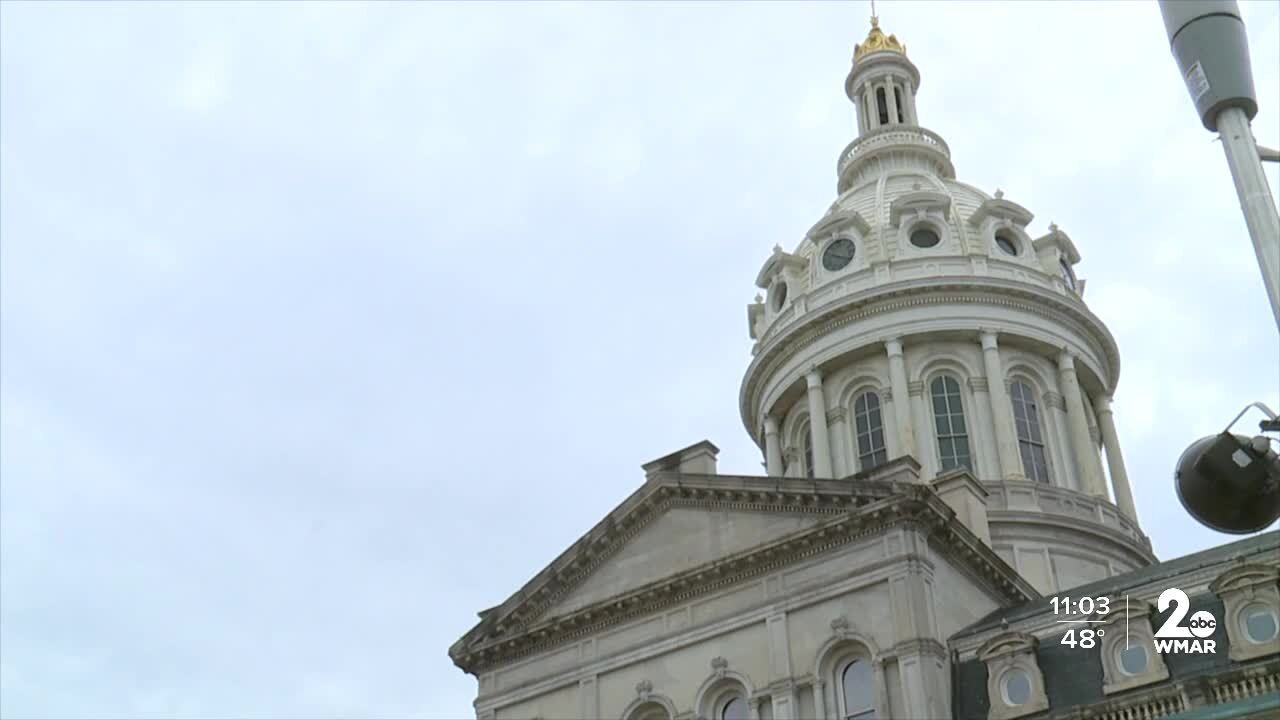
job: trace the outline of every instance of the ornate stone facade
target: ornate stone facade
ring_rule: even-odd
[[[1054,618],[1045,614],[1045,596],[1081,586],[1113,595],[1123,589],[1126,623],[1148,620],[1154,557],[1137,518],[1112,417],[1111,398],[1120,374],[1116,341],[1084,302],[1078,249],[1058,226],[1034,238],[1028,209],[957,181],[946,141],[920,125],[914,100],[921,78],[900,42],[874,26],[857,51],[845,88],[856,109],[859,136],[838,156],[836,201],[790,252],[775,246],[755,279],[763,293],[747,309],[752,355],[739,395],[740,416],[765,457],[766,477],[718,475],[715,446],[705,441],[644,465],[645,484],[501,605],[481,612],[478,624],[449,649],[456,665],[479,678],[478,718],[618,718],[622,720],[741,720],[1009,718],[1043,715],[1087,702],[1148,719],[1230,695],[1248,699],[1276,686],[1274,647],[1259,609],[1279,594],[1264,562],[1222,577],[1216,587],[1242,626],[1232,630],[1231,661],[1195,700],[1167,689],[1189,687],[1184,665],[1155,663],[1129,674],[1111,654],[1098,660],[1097,683],[1087,677],[1065,691]]]

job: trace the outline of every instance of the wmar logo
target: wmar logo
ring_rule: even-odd
[[[1217,620],[1210,612],[1201,610],[1192,614],[1184,627],[1182,622],[1190,607],[1188,596],[1181,589],[1169,588],[1160,595],[1157,602],[1157,609],[1163,613],[1170,605],[1174,605],[1174,610],[1159,629],[1154,634],[1157,651],[1163,653],[1176,653],[1203,654],[1216,652],[1216,641],[1208,638],[1213,634],[1217,626]]]

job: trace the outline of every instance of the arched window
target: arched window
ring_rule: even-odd
[[[886,125],[889,121],[888,105],[885,88],[881,87],[876,90],[877,107],[880,125]]]
[[[662,704],[651,701],[643,704],[630,713],[628,720],[672,720],[670,712]]]
[[[1011,385],[1010,393],[1020,454],[1024,471],[1029,479],[1039,482],[1049,483],[1049,477],[1045,445],[1033,389],[1026,382],[1016,381]]]
[[[873,676],[870,664],[865,660],[858,659],[851,662],[841,672],[841,682],[844,720],[875,720],[876,716],[874,705]]]
[[[887,453],[885,447],[881,407],[878,396],[870,390],[857,396],[854,405],[855,433],[858,451],[859,469],[865,471],[887,462]]]
[[[902,96],[905,88],[899,86],[895,86],[895,100],[897,115],[899,123],[906,124],[906,117],[903,110],[903,101]]]
[[[740,695],[735,695],[725,701],[721,709],[717,720],[749,720],[747,705],[746,700]]]
[[[962,467],[973,468],[958,380],[950,376],[943,375],[934,379],[931,384],[931,392],[941,467],[942,471]]]
[[[814,471],[813,450],[812,435],[810,427],[806,426],[803,431],[802,445],[803,447],[805,477],[810,479],[814,478]]]

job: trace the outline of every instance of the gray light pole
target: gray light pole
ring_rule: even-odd
[[[1280,329],[1280,216],[1261,164],[1262,159],[1275,160],[1276,151],[1259,147],[1252,135],[1249,121],[1258,113],[1244,26],[1236,0],[1160,0],[1159,4],[1174,55],[1203,125],[1220,136],[1275,319]]]

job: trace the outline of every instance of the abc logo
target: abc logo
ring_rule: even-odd
[[[1191,615],[1186,625],[1194,636],[1198,638],[1206,638],[1213,634],[1217,625],[1216,620],[1212,614],[1207,611],[1201,610]]]

